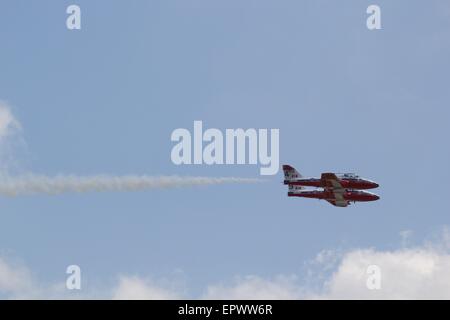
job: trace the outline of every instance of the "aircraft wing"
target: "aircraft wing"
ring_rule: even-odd
[[[348,202],[349,201],[345,200],[344,195],[346,191],[342,186],[339,179],[334,173],[322,173],[321,178],[321,180],[325,190],[333,193],[335,199],[333,200],[327,200],[327,201],[335,206],[342,207],[346,207],[348,206]]]
[[[348,202],[345,200],[326,200],[330,203],[335,206],[340,207],[346,207],[348,206]]]
[[[338,177],[333,173],[322,173],[321,178],[322,183],[324,187],[324,189],[337,193],[343,193],[346,191],[345,190],[342,186]]]

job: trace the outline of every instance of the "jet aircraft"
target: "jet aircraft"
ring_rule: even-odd
[[[327,201],[333,205],[339,207],[347,207],[352,202],[356,202],[375,201],[379,199],[379,195],[366,191],[362,191],[362,189],[370,189],[379,187],[377,183],[370,180],[361,178],[355,174],[346,173],[342,174],[328,173],[322,173],[320,178],[304,178],[294,168],[289,165],[283,165],[284,177],[285,175],[284,184],[289,186],[288,197],[294,197],[313,198]],[[307,187],[313,187],[318,189],[308,190],[304,190]]]
[[[294,168],[289,165],[283,165],[283,169],[285,176],[284,184],[289,185],[294,185],[314,187],[319,188],[319,187],[324,188],[334,181],[338,181],[343,188],[350,189],[371,189],[379,187],[378,184],[370,180],[362,178],[353,173],[345,173],[341,174],[329,173],[322,173],[321,178],[306,178],[299,174]]]

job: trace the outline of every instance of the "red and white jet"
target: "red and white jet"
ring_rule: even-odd
[[[284,183],[289,186],[288,197],[295,197],[313,198],[327,201],[335,206],[342,207],[347,207],[351,202],[374,201],[379,199],[378,195],[365,191],[361,191],[361,189],[369,189],[376,188],[380,185],[372,181],[361,178],[354,174],[348,174],[322,173],[321,178],[304,178],[292,167],[288,165],[283,165],[283,169],[285,178]],[[323,188],[308,191],[304,190],[304,187],[308,187]]]

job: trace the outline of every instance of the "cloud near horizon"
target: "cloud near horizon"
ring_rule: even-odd
[[[415,299],[450,299],[450,246],[448,229],[445,228],[440,241],[433,244],[427,243],[420,246],[383,251],[371,248],[353,249],[343,253],[331,250],[320,252],[313,261],[318,286],[305,285],[299,275],[278,275],[271,278],[264,278],[256,275],[238,276],[232,280],[208,285],[199,296],[189,296],[184,293],[190,290],[179,290],[167,287],[149,279],[132,275],[122,275],[118,277],[115,285],[101,294],[84,287],[78,292],[73,294],[67,290],[62,290],[62,285],[37,285],[27,267],[13,264],[6,259],[0,257],[0,293],[9,299],[24,298],[50,299],[55,298],[67,299],[74,298],[99,298],[125,300],[130,299],[235,299],[239,300],[248,299],[262,300],[267,299]],[[381,272],[381,288],[377,290],[369,290],[366,285],[368,277],[367,268],[371,265],[377,265]],[[317,268],[327,274],[325,278],[317,277]]]

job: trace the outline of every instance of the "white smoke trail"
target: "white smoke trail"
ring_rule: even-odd
[[[259,179],[228,177],[220,177],[216,178],[206,177],[154,176],[137,176],[133,175],[121,176],[108,176],[104,175],[90,176],[57,176],[53,177],[33,174],[15,177],[0,176],[0,195],[9,196],[40,194],[58,194],[70,192],[77,192],[79,193],[97,191],[97,192],[116,191],[134,191],[154,189],[213,185],[235,183],[239,184],[246,183],[255,183],[263,181]]]

